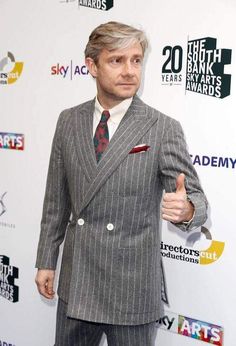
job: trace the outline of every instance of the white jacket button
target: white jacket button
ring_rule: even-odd
[[[107,224],[107,230],[112,231],[114,229],[114,225],[112,223],[108,223],[110,224]]]
[[[85,219],[79,218],[77,222],[79,226],[80,224],[80,226],[84,225],[85,221],[83,220]]]

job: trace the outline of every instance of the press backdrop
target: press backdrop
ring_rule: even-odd
[[[112,20],[121,21],[145,29],[150,42],[150,47],[145,60],[143,82],[139,94],[144,101],[181,122],[184,129],[193,163],[199,175],[210,204],[208,222],[202,227],[189,234],[184,234],[163,222],[161,245],[167,290],[162,296],[166,301],[164,318],[157,322],[156,346],[183,346],[207,343],[229,346],[235,345],[235,286],[236,234],[235,230],[236,160],[235,111],[236,107],[235,86],[235,53],[236,49],[235,28],[236,4],[234,0],[165,1],[119,0],[44,0],[0,0],[0,7],[0,236],[0,346],[52,346],[54,341],[56,300],[49,302],[38,295],[34,281],[36,271],[34,267],[48,163],[52,138],[59,113],[64,109],[76,105],[94,97],[96,92],[95,84],[85,67],[83,53],[89,34],[96,25]],[[107,345],[104,338],[102,345]]]

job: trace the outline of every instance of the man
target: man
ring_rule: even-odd
[[[161,213],[163,218],[175,224],[184,231],[200,226],[206,221],[206,201],[190,159],[179,123],[145,104],[136,96],[140,83],[142,66],[147,40],[143,32],[127,25],[115,22],[109,22],[98,27],[92,32],[85,50],[86,64],[97,85],[97,97],[93,100],[68,110],[63,111],[59,118],[53,143],[49,168],[36,267],[39,268],[36,279],[39,292],[45,297],[50,299],[54,297],[53,285],[59,247],[65,237],[58,291],[59,298],[57,315],[56,346],[94,346],[98,344],[104,331],[110,346],[152,346],[155,333],[155,321],[159,319],[162,312],[161,293],[161,263],[159,226],[160,204],[164,190]]]

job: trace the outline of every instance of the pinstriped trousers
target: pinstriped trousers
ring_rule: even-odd
[[[58,305],[57,314],[56,335],[55,346],[99,346],[103,333],[105,333],[107,338],[107,342],[109,346],[153,346],[155,341],[156,329],[155,322],[149,323],[148,324],[129,326],[104,324],[73,319],[66,316],[67,304],[59,298]]]

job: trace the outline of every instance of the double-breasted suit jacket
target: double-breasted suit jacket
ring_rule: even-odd
[[[189,197],[195,207],[195,214],[190,226],[195,227],[200,226],[206,220],[206,200],[191,162],[179,123],[145,104],[136,95],[111,140],[99,163],[96,162],[93,140],[93,124],[94,100],[62,112],[59,118],[53,142],[47,181],[36,267],[47,269],[55,269],[60,245],[64,240],[64,245],[58,291],[59,297],[68,303],[68,316],[85,320],[112,324],[135,325],[157,320],[162,313],[161,290],[161,261],[159,228],[160,204],[164,188],[166,192],[175,191],[175,179],[182,171],[186,176],[186,189]],[[189,229],[183,224],[177,225],[184,230]],[[131,150],[140,145],[144,150]]]

